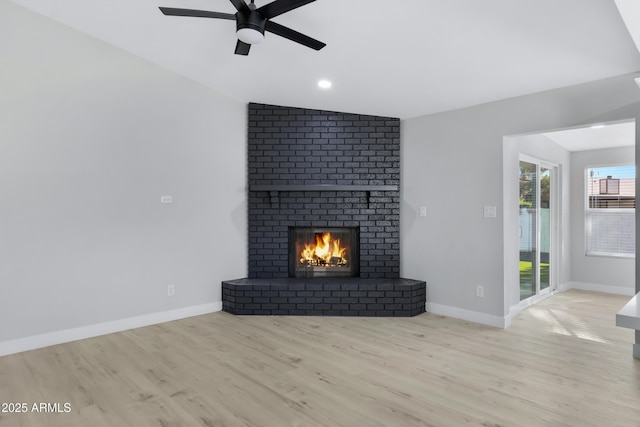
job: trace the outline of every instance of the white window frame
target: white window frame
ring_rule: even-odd
[[[585,218],[585,256],[594,257],[631,258],[635,258],[635,251],[633,254],[625,252],[608,252],[591,250],[592,244],[592,233],[591,233],[593,218],[597,216],[614,216],[620,218],[625,218],[634,224],[633,237],[635,240],[635,208],[590,208],[589,203],[589,197],[588,180],[591,179],[588,175],[588,170],[593,169],[620,166],[635,166],[631,164],[623,163],[625,164],[605,165],[596,165],[586,166],[584,170],[584,176],[583,180],[584,186],[584,198],[585,202],[584,206]]]

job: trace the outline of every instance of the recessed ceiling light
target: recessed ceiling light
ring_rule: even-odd
[[[597,125],[592,125],[591,128],[594,129],[600,129],[605,127],[605,125],[603,124],[595,124]]]
[[[318,81],[318,86],[323,89],[329,89],[332,85],[332,83],[328,80],[322,80]]]
[[[634,79],[637,85],[640,87],[640,77]]]

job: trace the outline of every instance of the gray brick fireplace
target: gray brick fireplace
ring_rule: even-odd
[[[290,226],[307,227],[360,227],[360,278],[399,278],[399,231],[400,123],[399,119],[256,104],[250,104],[248,138],[249,230],[249,278],[288,278],[288,230]]]
[[[400,215],[400,119],[250,103],[248,107],[248,279],[223,282],[223,309],[238,314],[414,315],[424,311],[425,282],[400,279],[399,219]],[[291,278],[297,261],[289,238],[296,228],[313,229],[319,237],[326,230],[356,230],[359,246],[352,251],[357,255],[357,277],[339,278],[333,277]],[[318,269],[331,276],[334,270],[338,276],[344,271],[338,257],[328,257]],[[261,284],[258,294],[252,289]],[[364,289],[374,293],[372,298]],[[304,295],[311,299],[300,299]]]

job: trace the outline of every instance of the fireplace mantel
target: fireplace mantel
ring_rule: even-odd
[[[248,189],[251,191],[265,191],[270,193],[271,204],[277,205],[280,192],[311,191],[363,191],[367,193],[367,203],[370,203],[370,192],[375,191],[398,191],[398,185],[350,185],[328,184],[313,184],[291,185],[276,185],[253,185]]]
[[[250,191],[274,191],[278,192],[293,191],[398,191],[398,185],[345,185],[323,184],[311,185],[254,185],[250,187]]]

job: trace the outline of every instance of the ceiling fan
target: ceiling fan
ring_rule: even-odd
[[[236,21],[236,34],[238,38],[234,54],[243,55],[248,55],[251,45],[259,43],[263,40],[265,31],[270,32],[316,50],[322,49],[326,44],[305,35],[294,30],[271,21],[275,17],[316,0],[276,0],[257,9],[253,0],[248,4],[243,0],[230,0],[237,10],[235,14],[198,10],[162,7],[159,8],[164,15],[223,19]]]

